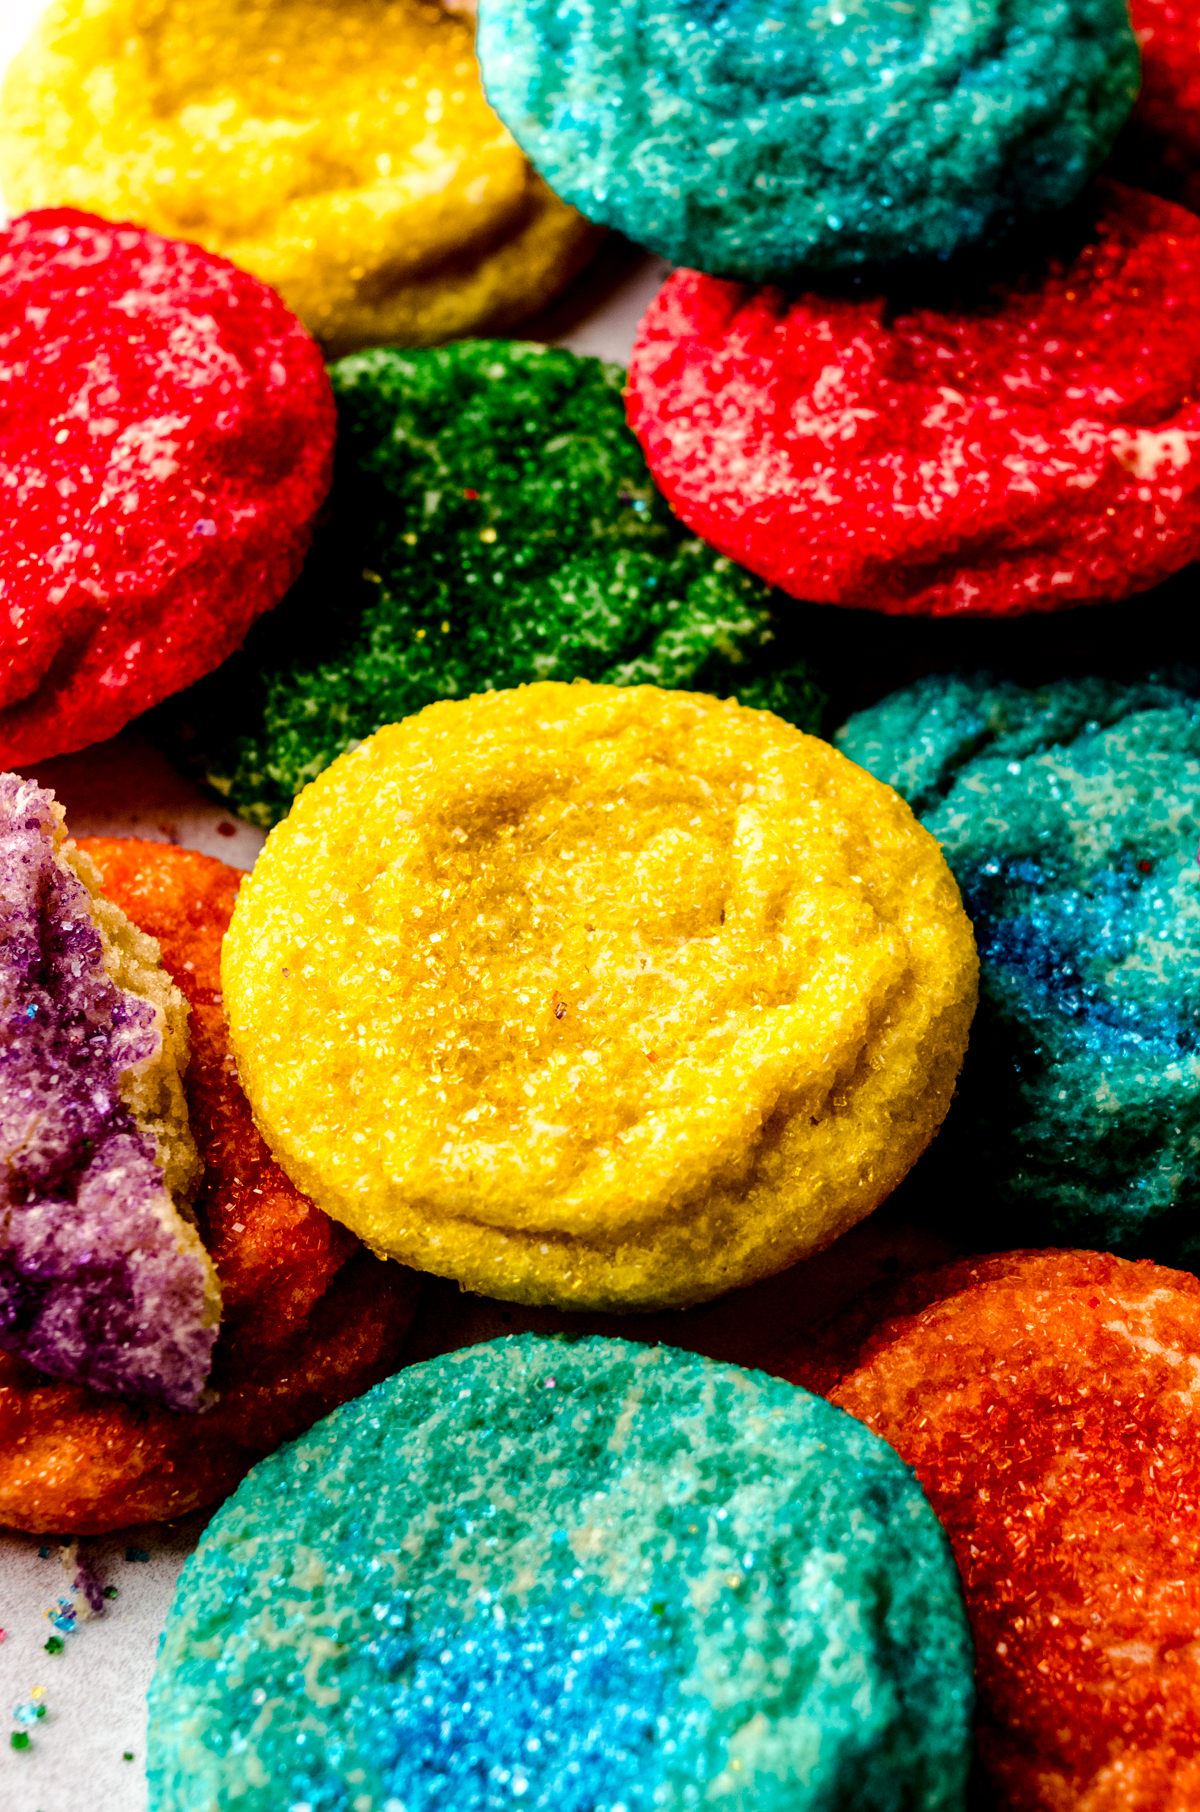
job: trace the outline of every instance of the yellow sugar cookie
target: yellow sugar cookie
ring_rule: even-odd
[[[241,1079],[269,1144],[296,1184],[375,1249],[494,1297],[572,1307],[629,1310],[694,1303],[769,1274],[826,1245],[883,1201],[935,1134],[951,1098],[975,1004],[977,964],[971,928],[941,851],[897,794],[824,744],[770,715],[699,694],[545,683],[434,705],[344,754],[301,794],[242,889],[223,953],[223,990]]]
[[[275,287],[333,356],[377,342],[422,345],[512,325],[548,301],[587,260],[598,232],[545,187],[484,99],[473,50],[473,23],[425,0],[56,0],[10,71],[0,105],[0,180],[13,210],[68,205],[193,241],[230,259]]]

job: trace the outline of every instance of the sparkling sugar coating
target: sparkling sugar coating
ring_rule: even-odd
[[[142,710],[208,671],[240,644],[254,618],[277,602],[297,573],[331,475],[335,414],[319,353],[301,326],[265,285],[194,247],[63,209],[24,216],[0,234],[0,764],[21,764],[108,737]]]
[[[129,992],[116,983],[89,892],[62,853],[62,813],[50,794],[15,774],[0,776],[0,1244],[0,1346],[53,1376],[185,1412],[198,1408],[209,1371],[221,1303],[214,1273],[192,1227],[179,1216],[167,1187],[167,1171],[180,1168],[136,1115],[126,1078],[150,1071],[163,1056],[164,1014],[160,988]],[[194,1152],[187,1152],[183,1181],[195,1185]]]
[[[962,1576],[976,1649],[980,1749],[1000,1804],[1019,1812],[1190,1812],[1200,1796],[1200,1671],[1194,1638],[1200,1617],[1200,1284],[1191,1276],[1094,1252],[1011,1254],[926,1274],[923,1304],[883,1319],[867,1337],[859,1363],[832,1390],[832,1399],[881,1435],[914,1467],[950,1539]]]
[[[583,266],[598,240],[598,231],[547,189],[486,103],[475,63],[472,23],[427,0],[159,0],[59,0],[45,14],[6,78],[0,115],[0,172],[8,198],[22,208],[68,203],[196,242],[272,285],[332,355],[383,342],[431,344],[489,327],[500,331],[537,311]]]
[[[978,0],[970,7],[864,0],[842,9],[814,0],[597,0],[587,5],[545,0],[481,0],[479,49],[488,96],[552,187],[587,214],[680,263],[725,276],[764,282],[809,269],[936,255],[996,234],[1018,218],[1067,206],[1103,159],[1138,94],[1138,57],[1123,0]]]
[[[150,1692],[148,1763],[151,1812],[188,1812],[235,1803],[246,1812],[294,1808],[485,1812],[521,1805],[535,1812],[677,1812],[715,1802],[767,1812],[851,1805],[859,1812],[961,1812],[969,1745],[972,1658],[955,1575],[943,1535],[908,1469],[864,1428],[789,1384],[665,1348],[523,1336],[461,1351],[400,1373],[258,1468],[213,1520],[181,1578]]]
[[[1034,691],[990,679],[931,676],[850,719],[836,738],[841,749],[907,797],[941,845],[962,889],[981,953],[981,1008],[951,1134],[1028,1235],[1073,1240],[1200,1267],[1200,806],[1200,702],[1169,684],[1063,680]]]
[[[82,844],[102,874],[106,893],[161,942],[164,964],[186,995],[191,1009],[192,1055],[185,1078],[191,1122],[206,1168],[194,1205],[199,1231],[219,1275],[224,1311],[210,1378],[219,1400],[197,1417],[102,1396],[82,1385],[53,1382],[18,1359],[0,1351],[0,1525],[42,1532],[94,1533],[175,1517],[226,1496],[256,1460],[395,1368],[416,1300],[416,1279],[399,1265],[379,1263],[299,1193],[276,1166],[256,1130],[230,1056],[220,993],[219,951],[243,874],[212,858],[159,843],[98,839]]]
[[[494,1297],[616,1310],[687,1305],[774,1272],[824,1246],[880,1203],[933,1137],[948,1107],[975,1003],[976,961],[970,927],[943,857],[893,791],[776,717],[698,694],[549,683],[432,706],[343,756],[301,795],[243,887],[223,953],[225,1001],[242,1083],[277,1158],[302,1189],[375,1248]]]
[[[344,360],[331,371],[342,426],[330,524],[292,598],[260,628],[242,659],[186,705],[208,724],[208,777],[246,818],[268,826],[286,813],[294,796],[344,749],[435,700],[553,678],[698,687],[776,711],[806,729],[816,729],[822,700],[803,663],[779,654],[762,584],[684,532],[656,489],[623,415],[621,368],[545,347],[486,341],[409,354],[386,350]]]
[[[629,415],[656,481],[683,520],[713,545],[794,596],[892,613],[1008,615],[1123,597],[1148,588],[1200,556],[1200,240],[1200,221],[1176,204],[1110,183],[1098,186],[1092,238],[1036,274],[994,289],[974,305],[895,306],[880,294],[861,299],[753,290],[680,270],[666,283],[641,323],[630,367]]]
[[[1168,166],[1179,172],[1195,171],[1200,164],[1200,24],[1190,0],[1130,0],[1130,15],[1142,53],[1143,82],[1136,115],[1153,136]]]

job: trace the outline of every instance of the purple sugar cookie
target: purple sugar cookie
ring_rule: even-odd
[[[159,964],[158,947],[100,895],[100,879],[89,859],[65,844],[62,809],[48,792],[14,774],[0,775],[0,1346],[56,1377],[183,1411],[199,1408],[216,1336],[221,1302],[215,1273],[194,1229],[182,1214],[200,1176],[179,1078],[187,1057],[186,1004]]]

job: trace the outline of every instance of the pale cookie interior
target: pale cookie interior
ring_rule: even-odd
[[[121,1080],[121,1098],[140,1128],[153,1140],[164,1183],[164,1195],[153,1206],[160,1222],[173,1236],[180,1251],[201,1260],[205,1274],[205,1326],[220,1323],[221,1291],[215,1268],[196,1231],[191,1206],[203,1176],[203,1165],[191,1131],[183,1080],[190,1052],[188,1002],[162,966],[159,942],[132,923],[116,904],[104,897],[102,877],[91,857],[68,839],[56,845],[55,861],[79,880],[90,896],[92,918],[100,934],[106,972],[118,988],[152,1004],[161,1038],[158,1054],[125,1070]],[[55,802],[55,809],[62,822],[63,808]]]

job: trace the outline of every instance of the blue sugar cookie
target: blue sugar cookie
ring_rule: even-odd
[[[1104,159],[1139,92],[1139,54],[1123,0],[976,0],[968,7],[941,0],[857,0],[842,7],[814,0],[627,0],[481,0],[477,46],[488,99],[553,189],[592,219],[617,228],[673,261],[719,276],[758,282],[787,277],[801,268],[832,269],[908,257],[944,257],[962,246],[995,238],[1023,216],[1067,207]]]
[[[1078,1244],[1200,1269],[1200,799],[1200,701],[1176,685],[1082,679],[1030,690],[984,677],[928,677],[850,719],[835,739],[842,751],[901,792],[942,845],[974,923],[981,964],[980,1002],[960,1091],[942,1138],[948,1148],[969,1153],[971,1173],[995,1192],[997,1243]]]
[[[672,1812],[718,1804],[737,1812],[788,1812],[852,1806],[859,1812],[950,1812],[963,1806],[973,1695],[970,1642],[950,1548],[911,1470],[862,1424],[785,1382],[667,1348],[527,1335],[461,1351],[399,1373],[257,1467],[214,1519],[182,1575],[149,1694],[150,1812],[401,1812]]]

